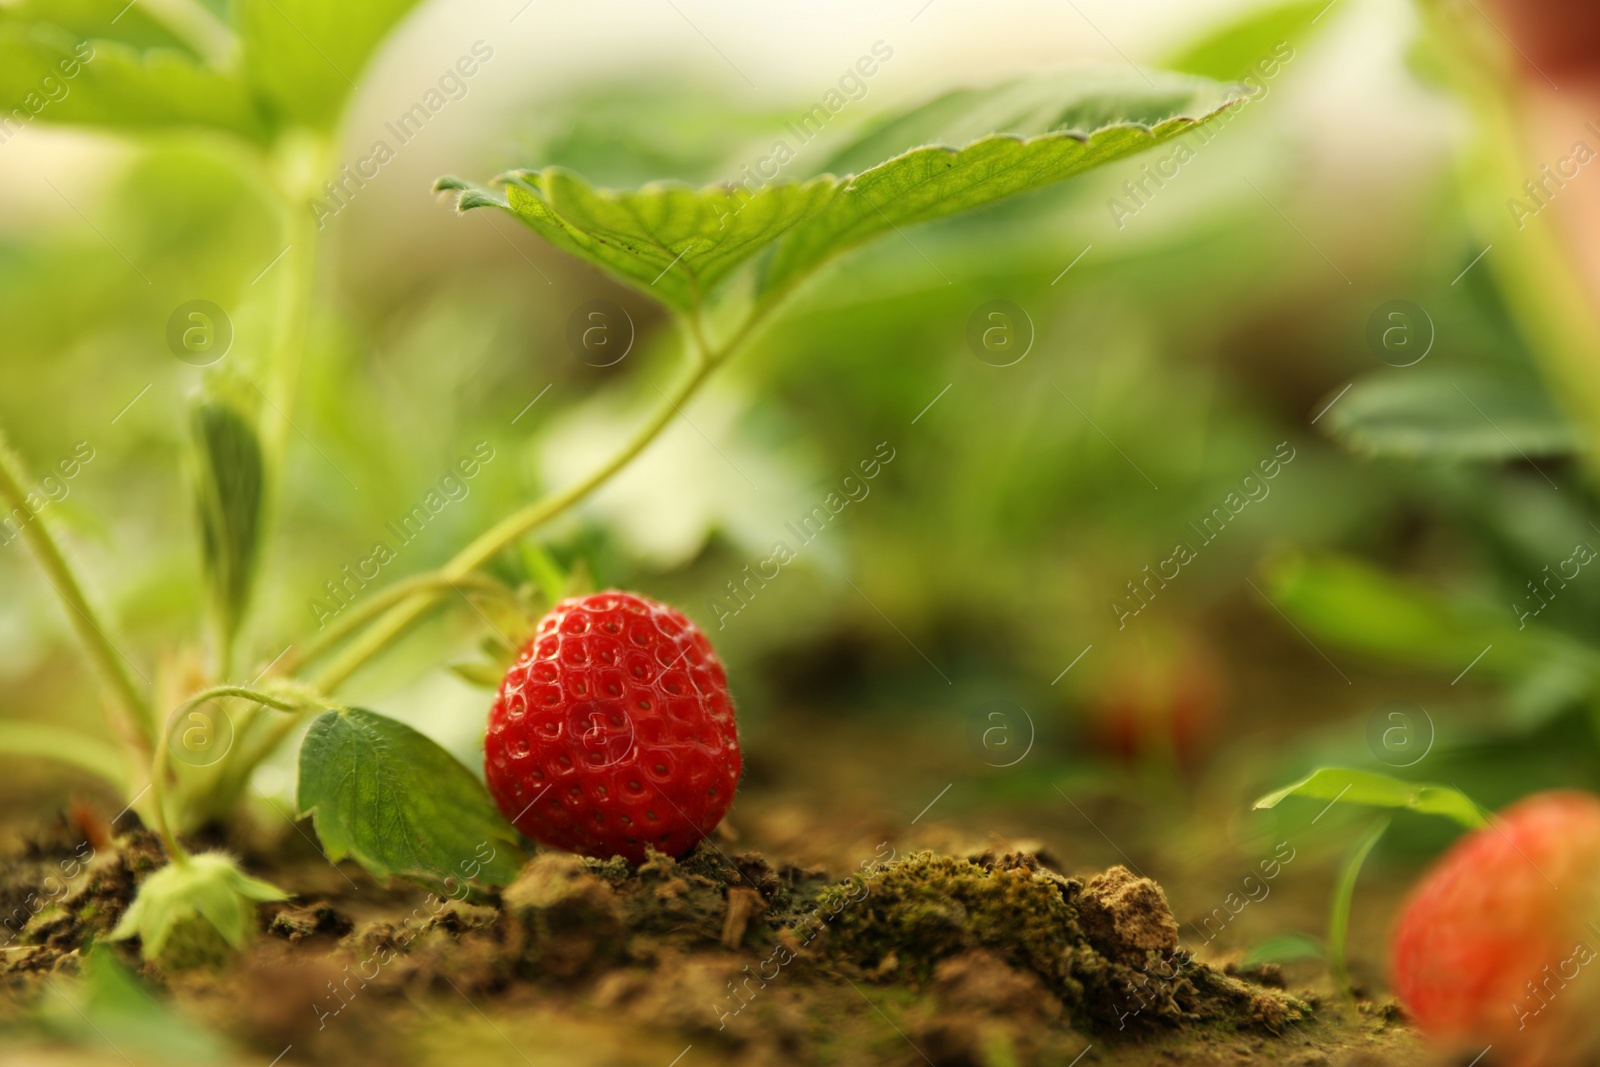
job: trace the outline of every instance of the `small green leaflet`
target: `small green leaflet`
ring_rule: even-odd
[[[447,669],[463,681],[477,688],[492,691],[496,690],[504,679],[506,668],[497,663],[474,661],[447,664]]]
[[[255,140],[264,137],[264,126],[244,84],[236,77],[205,66],[184,52],[162,48],[145,52],[116,40],[86,40],[49,22],[28,23],[0,16],[0,114],[37,114],[37,122],[103,126],[123,129],[218,128]],[[44,94],[44,85],[61,85],[68,91],[57,101]]]
[[[1248,968],[1269,964],[1280,964],[1325,959],[1326,951],[1322,944],[1308,935],[1297,933],[1289,933],[1270,938],[1260,944],[1241,961],[1241,967]]]
[[[440,179],[437,189],[459,191],[458,206],[462,211],[491,205],[512,213],[553,244],[611,272],[679,311],[692,309],[730,273],[817,210],[837,192],[838,181],[824,177],[802,184],[771,184],[748,196],[732,186],[712,186],[696,191],[685,186],[663,183],[650,184],[635,192],[600,191],[566,169],[550,167],[540,171],[512,171],[496,179],[504,188],[503,194],[473,187],[452,178]]]
[[[261,446],[251,421],[236,407],[223,401],[207,400],[197,405],[192,416],[198,472],[196,494],[206,572],[220,621],[223,641],[231,643],[248,606],[256,566],[265,475]]]
[[[329,860],[352,856],[377,878],[404,877],[446,894],[458,893],[461,882],[503,887],[515,879],[523,861],[515,833],[492,802],[482,784],[448,752],[409,726],[369,710],[352,708],[326,712],[314,721],[300,748],[297,804],[302,815],[311,814]]]
[[[1503,678],[1518,679],[1553,663],[1569,665],[1568,672],[1594,678],[1600,671],[1600,658],[1579,643],[1535,624],[1519,627],[1513,614],[1453,603],[1429,588],[1398,579],[1357,559],[1329,553],[1309,555],[1285,551],[1263,567],[1273,601],[1297,623],[1340,645],[1387,661],[1426,666],[1456,674],[1493,644],[1495,653],[1477,669]]]
[[[1536,380],[1527,375],[1492,374],[1484,371],[1433,372],[1408,369],[1402,372],[1374,375],[1357,381],[1327,414],[1326,430],[1357,454],[1413,459],[1436,458],[1453,460],[1514,461],[1532,456],[1567,455],[1579,449],[1579,435]]]
[[[81,1047],[86,1057],[102,1055],[108,1045],[130,1057],[130,1062],[205,1065],[221,1065],[239,1062],[239,1054],[223,1037],[191,1019],[152,992],[118,962],[113,950],[103,944],[83,950],[77,983],[49,982],[38,1003],[33,1022],[54,1038]]]
[[[531,537],[522,539],[518,545],[518,556],[527,577],[537,588],[545,603],[552,605],[566,594],[571,577],[544,546]]]
[[[255,931],[254,903],[288,899],[286,894],[271,884],[246,876],[231,857],[218,852],[196,854],[156,870],[141,883],[135,898],[110,935],[113,940],[140,936],[143,956],[148,960],[160,957],[176,927],[183,923],[205,921],[215,928],[232,947],[240,948]]]
[[[854,176],[819,175],[803,181],[776,180],[752,189],[727,183],[698,190],[665,182],[629,192],[596,189],[574,173],[558,167],[508,172],[496,179],[499,190],[477,187],[455,178],[442,178],[436,188],[456,192],[460,210],[493,207],[510,212],[558,247],[590,261],[681,312],[695,309],[740,266],[764,252],[772,256],[761,282],[763,293],[780,294],[833,256],[899,228],[961,213],[1056,182],[1176,137],[1240,100],[1227,87],[1204,79],[1152,74],[1150,84],[1094,72],[952,93],[892,118],[836,153],[833,170]]]
[[[114,40],[141,50],[158,49],[177,51],[198,59],[200,54],[172,28],[164,24],[148,4],[127,5],[126,0],[8,0],[0,9],[0,23],[48,23],[67,31],[77,39],[92,40]]]
[[[237,0],[231,6],[232,24],[197,3],[161,4],[156,14],[119,0],[25,0],[0,7],[0,115],[21,109],[43,123],[73,123],[128,129],[215,127],[262,143],[288,127],[332,128],[359,82],[374,52],[418,0]],[[494,54],[491,46],[477,41],[467,48],[463,61],[475,64]],[[45,95],[45,86],[64,86],[67,91]]]
[[[1326,801],[1407,810],[1447,817],[1471,829],[1489,825],[1483,813],[1469,797],[1450,786],[1413,783],[1371,772],[1345,768],[1320,768],[1302,780],[1258,799],[1252,806],[1256,809],[1274,808],[1285,798],[1293,796]]]
[[[1289,56],[1334,19],[1317,24],[1323,15],[1330,14],[1329,0],[1297,0],[1249,12],[1236,20],[1184,45],[1180,50],[1168,56],[1160,65],[1165,69],[1218,79],[1270,78],[1268,71],[1275,71],[1277,62]]]
[[[244,47],[244,67],[247,81],[282,125],[302,124],[322,128],[332,127],[342,111],[347,97],[355,91],[374,52],[398,23],[416,6],[417,0],[239,0],[235,3],[237,31]],[[493,55],[493,49],[478,41],[471,55],[477,59]]]

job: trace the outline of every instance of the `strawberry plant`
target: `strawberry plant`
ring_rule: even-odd
[[[535,536],[643,454],[717,369],[758,344],[788,298],[837,258],[871,242],[1053,185],[1191,132],[1244,98],[1232,87],[1197,76],[1080,72],[958,91],[880,119],[809,176],[693,188],[668,182],[608,190],[561,166],[514,170],[487,184],[441,178],[459,210],[499,212],[663,306],[682,365],[658,406],[591,471],[494,522],[437,569],[390,580],[291,643],[280,657],[242,637],[263,572],[275,508],[286,493],[284,447],[303,372],[335,133],[356,78],[413,4],[399,0],[338,7],[305,0],[243,0],[223,15],[190,1],[136,7],[92,1],[63,7],[23,2],[0,10],[0,88],[21,95],[76,63],[73,92],[37,112],[37,121],[91,127],[135,138],[202,130],[210,152],[250,162],[286,247],[265,316],[276,325],[269,346],[207,373],[193,405],[189,464],[208,606],[190,633],[207,664],[150,676],[73,566],[71,549],[32,498],[30,464],[0,438],[0,493],[55,593],[106,689],[106,731],[93,737],[46,725],[0,725],[0,747],[68,761],[106,778],[160,834],[170,866],[148,878],[115,934],[141,937],[146,955],[205,960],[246,937],[254,904],[285,892],[246,874],[222,852],[189,853],[186,837],[237,809],[254,771],[310,721],[299,750],[298,812],[311,817],[328,859],[353,858],[379,878],[404,877],[457,897],[508,885],[524,858],[514,825],[541,843],[640,860],[648,843],[681,853],[711,829],[731,802],[739,761],[724,678],[693,624],[665,608],[641,645],[664,687],[597,728],[632,730],[624,757],[660,778],[584,773],[592,808],[601,789],[650,788],[688,809],[660,832],[594,833],[599,808],[579,810],[585,829],[537,807],[539,778],[516,764],[539,738],[513,719],[519,697],[572,678],[563,659],[553,680],[539,675],[548,659],[518,652],[550,639],[579,648],[566,625],[582,618],[603,631],[616,612],[596,601],[560,604],[539,630],[538,613],[582,586],[551,564]],[[489,678],[510,668],[488,726],[488,790],[441,746],[393,718],[340,700],[344,685],[449,598],[466,598],[491,624]],[[674,686],[700,694],[680,719],[695,743],[668,761],[673,744]],[[512,554],[529,561],[530,583],[510,584],[493,565]],[[685,681],[675,681],[673,657],[686,652]],[[646,603],[611,593],[606,605]],[[600,744],[601,771],[617,755]]]
[[[1472,136],[1456,163],[1450,243],[1471,242],[1452,280],[1428,284],[1418,299],[1381,305],[1367,325],[1368,346],[1390,368],[1364,373],[1318,406],[1327,434],[1365,461],[1405,464],[1444,524],[1473,530],[1484,556],[1482,571],[1448,589],[1336,552],[1280,551],[1263,568],[1271,600],[1310,639],[1370,661],[1492,691],[1492,703],[1436,746],[1431,720],[1423,738],[1405,715],[1383,719],[1368,744],[1376,761],[1397,767],[1498,758],[1517,745],[1550,746],[1557,730],[1600,732],[1600,632],[1594,625],[1594,594],[1577,581],[1591,559],[1599,381],[1592,358],[1600,325],[1560,225],[1539,216],[1554,191],[1525,178],[1528,82],[1545,86],[1552,68],[1574,77],[1583,68],[1561,64],[1559,5],[1524,5],[1503,13],[1519,20],[1526,51],[1486,18],[1463,18],[1457,4],[1424,0],[1415,64],[1431,83],[1459,101],[1472,121]],[[1468,831],[1415,887],[1392,935],[1391,985],[1419,1030],[1443,1046],[1479,1056],[1489,1050],[1524,1065],[1566,1063],[1592,1056],[1592,1024],[1582,1016],[1581,994],[1559,995],[1592,957],[1586,918],[1594,885],[1595,799],[1579,792],[1535,792],[1493,816],[1453,784],[1406,781],[1362,768],[1324,766],[1255,802],[1266,809],[1294,796],[1384,810],[1351,843],[1334,884],[1325,951],[1337,986],[1348,995],[1353,989],[1345,958],[1354,890],[1363,865],[1404,810],[1440,816]]]
[[[1459,677],[1470,664],[1506,694],[1511,708],[1501,727],[1527,734],[1574,708],[1600,709],[1600,631],[1594,627],[1591,594],[1566,589],[1596,553],[1588,542],[1600,422],[1600,378],[1589,355],[1600,341],[1600,320],[1583,288],[1559,225],[1537,215],[1544,204],[1534,183],[1521,176],[1525,93],[1518,77],[1542,83],[1546,77],[1521,48],[1483,19],[1466,19],[1446,0],[1424,0],[1416,64],[1431,83],[1460,102],[1472,121],[1472,137],[1457,159],[1452,200],[1466,233],[1441,235],[1448,242],[1472,241],[1486,269],[1480,274],[1464,271],[1425,294],[1441,319],[1406,301],[1378,308],[1367,327],[1369,346],[1391,368],[1362,375],[1323,410],[1329,435],[1363,459],[1407,463],[1422,473],[1461,471],[1465,492],[1437,478],[1429,488],[1449,519],[1481,529],[1492,567],[1478,589],[1446,593],[1339,554],[1283,552],[1264,566],[1275,602],[1311,632],[1371,658]],[[1535,5],[1536,10],[1514,9],[1532,41],[1559,35],[1563,9]],[[1519,525],[1509,499],[1524,492],[1544,514],[1536,530]],[[1518,488],[1513,475],[1517,464],[1535,473],[1527,489]]]

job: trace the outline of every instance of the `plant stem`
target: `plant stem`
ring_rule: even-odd
[[[305,647],[288,652],[275,669],[276,674],[290,675],[306,664],[324,656],[369,621],[412,595],[425,594],[436,597],[450,591],[470,589],[510,596],[511,592],[494,580],[469,574],[453,580],[439,572],[430,572],[405,579],[385,588],[357,607],[343,612],[331,626],[306,643]]]
[[[309,317],[318,260],[318,230],[303,200],[323,169],[328,149],[321,138],[288,139],[278,148],[276,189],[279,199],[281,233],[286,243],[277,315],[280,326],[273,339],[264,368],[266,388],[261,394],[278,418],[263,421],[264,450],[268,469],[280,471],[309,330]]]
[[[157,831],[163,843],[170,861],[181,866],[187,864],[189,856],[172,833],[168,817],[166,798],[166,784],[170,738],[164,736],[156,747],[150,781],[151,798]]]
[[[0,719],[0,751],[9,755],[54,760],[73,766],[102,778],[121,793],[129,789],[129,769],[126,765],[123,752],[97,738],[44,723]]]
[[[469,573],[452,581],[437,571],[402,580],[380,591],[371,599],[341,618],[335,626],[320,634],[302,649],[287,653],[274,670],[274,675],[289,675],[305,664],[316,660],[327,654],[368,621],[410,597],[426,597],[431,601],[447,590],[464,591],[463,587],[515,599],[508,589],[489,578]],[[237,724],[236,746],[219,766],[218,778],[243,779],[282,742],[298,720],[298,713],[309,707],[331,707],[319,693],[296,706],[278,709],[297,713],[295,717],[275,724],[260,742],[247,746],[246,739],[255,722],[254,708],[248,709]],[[232,694],[254,698],[245,690]],[[228,771],[219,773],[224,763]]]
[[[1336,987],[1342,996],[1351,996],[1351,986],[1346,963],[1345,952],[1353,894],[1360,871],[1367,857],[1390,825],[1390,817],[1384,816],[1369,829],[1358,841],[1340,869],[1330,910],[1328,949],[1330,967]]]
[[[692,356],[689,368],[650,417],[616,454],[580,481],[512,513],[478,537],[440,569],[439,575],[452,582],[477,568],[519,538],[580,502],[640,454],[676,416],[687,401],[732,348],[712,357],[698,342],[691,345]],[[428,609],[429,597],[418,595],[401,602],[313,679],[313,687],[329,693],[405,631]],[[685,333],[694,341],[697,329]]]
[[[212,687],[195,694],[181,705],[180,709],[208,700],[223,697],[239,697],[280,711],[293,712],[301,710],[309,701],[304,700],[297,702],[284,697],[241,686],[226,685]]]
[[[284,691],[268,692],[244,686],[226,684],[208,688],[194,694],[177,707],[168,720],[167,734],[163,738],[152,773],[153,793],[162,794],[166,786],[167,749],[172,743],[171,735],[176,717],[189,708],[206,701],[229,698],[240,698],[253,702],[247,712],[254,713],[260,705],[285,713],[290,722],[297,721],[299,712],[307,707],[328,707],[327,702],[313,692]],[[229,751],[223,758],[205,769],[213,773],[213,783],[220,780],[234,786],[241,785],[256,761],[228,761]],[[252,719],[241,715],[241,722],[236,728],[236,744],[241,740]],[[165,795],[158,795],[154,801],[159,807],[159,817],[164,820],[167,816]]]
[[[155,717],[150,703],[134,680],[129,663],[107,635],[108,626],[98,615],[44,520],[27,508],[25,484],[29,481],[20,459],[11,448],[4,432],[0,429],[0,497],[6,501],[8,513],[19,509],[30,518],[22,527],[22,533],[32,549],[45,576],[67,608],[70,622],[133,722],[147,750],[156,743]]]

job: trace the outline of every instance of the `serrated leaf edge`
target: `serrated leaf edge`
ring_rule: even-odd
[[[1085,145],[1105,134],[1120,130],[1134,130],[1161,137],[1177,126],[1198,126],[1247,100],[1247,96],[1229,96],[1220,106],[1204,114],[1173,116],[1156,123],[1114,122],[1087,131],[1071,129],[1026,136],[997,132],[957,145],[933,142],[914,146],[861,171],[842,175],[825,172],[803,180],[785,179],[763,183],[761,191],[782,188],[802,189],[824,182],[836,182],[841,189],[848,190],[862,177],[917,153],[934,150],[955,156],[981,145],[997,141],[1011,141],[1023,146],[1055,140],[1073,140]],[[546,175],[564,174],[582,181],[594,195],[617,203],[627,196],[684,190],[695,195],[735,195],[741,186],[730,179],[698,186],[678,180],[654,180],[631,190],[593,185],[582,174],[558,164],[540,168],[520,168],[502,172],[490,179],[490,185],[517,185],[545,201],[542,180]],[[495,196],[492,189],[448,174],[434,182],[434,192],[457,192],[457,210],[464,211],[491,205],[510,212],[509,201]]]

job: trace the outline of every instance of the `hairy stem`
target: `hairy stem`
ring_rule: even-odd
[[[246,686],[224,684],[202,690],[189,697],[169,717],[167,730],[152,772],[152,783],[160,782],[159,790],[166,790],[167,749],[173,742],[172,734],[177,717],[186,710],[206,701],[238,698],[250,701],[252,706],[241,716],[235,730],[235,745],[218,761],[202,770],[204,784],[199,795],[210,796],[209,791],[221,787],[231,794],[245,783],[256,761],[229,759],[241,744],[259,706],[285,713],[291,723],[298,720],[298,713],[307,708],[325,708],[330,705],[321,695],[302,687],[265,691]],[[161,806],[160,816],[166,818],[166,799],[158,798],[154,802]],[[193,816],[194,810],[182,810],[179,814]],[[202,808],[201,816],[211,812],[211,808]],[[177,798],[182,808],[182,794]]]
[[[314,700],[303,697],[297,700],[291,698],[300,694],[268,693],[242,686],[220,685],[203,690],[189,698],[182,707],[187,707],[207,700],[225,697],[237,697],[250,700],[256,704],[287,712],[297,711],[308,704],[315,704]]]
[[[23,464],[0,429],[0,496],[6,503],[8,512],[20,511],[29,518],[21,528],[46,578],[66,607],[69,620],[112,690],[133,722],[147,749],[155,744],[156,732],[154,712],[145,694],[133,677],[133,667],[107,636],[109,628],[86,596],[80,583],[43,518],[33,513],[26,505],[28,479]]]

